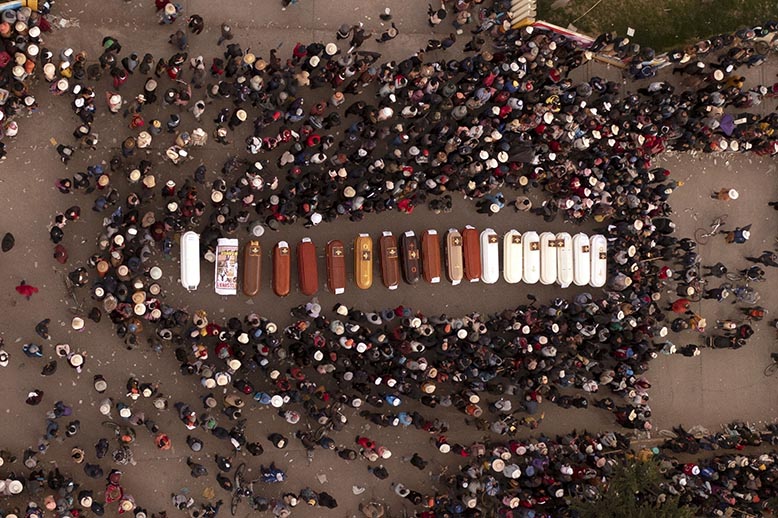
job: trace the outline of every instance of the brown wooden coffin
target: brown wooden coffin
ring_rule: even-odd
[[[449,229],[446,236],[446,257],[447,275],[450,281],[455,285],[460,283],[464,277],[463,268],[463,251],[462,236],[458,230],[454,229]]]
[[[354,244],[354,268],[355,282],[358,288],[365,290],[372,286],[373,278],[373,244],[372,239],[368,234],[362,233],[356,237]]]
[[[421,274],[421,252],[418,239],[413,231],[406,231],[401,237],[400,247],[402,252],[402,272],[405,281],[410,284],[414,284],[418,282]]]
[[[425,281],[429,283],[436,283],[440,282],[442,265],[441,260],[440,241],[437,231],[429,229],[424,232],[421,239],[422,263],[422,271]]]
[[[336,295],[344,294],[346,285],[346,271],[345,248],[343,243],[338,240],[332,240],[327,243],[326,252],[327,278],[327,283],[329,291]]]
[[[289,245],[286,241],[281,241],[274,247],[273,254],[273,291],[277,296],[284,297],[290,293],[291,285],[291,253]]]
[[[306,237],[302,239],[297,248],[297,261],[299,285],[300,290],[304,295],[311,296],[317,293],[318,289],[318,269],[316,252],[316,248],[311,239]]]
[[[261,285],[261,261],[262,250],[259,240],[251,240],[244,246],[243,257],[243,290],[244,294],[250,297],[255,295],[259,292]]]
[[[397,289],[400,281],[400,263],[398,247],[396,240],[392,233],[388,231],[384,231],[379,241],[380,253],[380,263],[382,274],[382,279],[385,286],[391,290]]]
[[[465,279],[471,282],[476,282],[480,280],[481,274],[480,235],[474,227],[468,225],[462,232],[463,250],[463,257],[464,275]]]

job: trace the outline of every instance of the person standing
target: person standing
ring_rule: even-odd
[[[372,36],[372,33],[366,33],[361,22],[360,24],[354,27],[354,31],[350,43],[351,46],[347,53],[350,53],[359,48],[364,42],[368,38]]]
[[[22,280],[19,285],[15,288],[17,292],[22,295],[29,300],[33,294],[38,293],[38,288],[26,283],[26,281]]]
[[[375,41],[379,43],[384,43],[393,39],[396,38],[399,32],[394,23],[392,21],[391,27],[382,33]]]
[[[732,231],[722,231],[721,233],[725,234],[726,238],[726,242],[730,244],[743,244],[747,242],[750,237],[750,232],[751,224],[744,227],[736,227],[736,229]]]
[[[201,15],[194,14],[187,19],[189,29],[193,34],[200,35],[204,28],[204,20]]]
[[[711,194],[711,199],[716,199],[722,201],[727,201],[736,200],[739,198],[739,194],[737,190],[730,188],[723,188],[718,191]]]
[[[217,42],[217,45],[220,46],[223,42],[232,40],[234,36],[231,27],[226,23],[221,23],[221,35]]]
[[[711,275],[720,278],[727,274],[728,270],[724,264],[719,262],[711,266],[703,265],[703,268],[710,270],[703,275]]]
[[[188,38],[185,32],[181,30],[177,30],[176,32],[169,37],[169,43],[176,47],[180,51],[185,51],[188,46]]]
[[[758,257],[746,257],[747,260],[754,263],[760,263],[766,265],[764,266],[778,267],[778,254],[771,251],[766,250]]]

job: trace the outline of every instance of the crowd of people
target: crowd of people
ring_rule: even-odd
[[[441,24],[451,8],[455,33],[400,62],[381,62],[381,54],[360,49],[370,35],[362,25],[342,26],[331,42],[298,43],[287,58],[277,48],[260,57],[239,42],[228,23],[221,24],[216,57],[189,56],[189,38],[202,38],[204,19],[167,0],[155,1],[162,27],[174,26],[171,57],[124,51],[117,37],[105,36],[98,62],[89,63],[83,51],[41,52],[33,58],[52,94],[68,100],[75,115],[74,143],[56,146],[64,165],[80,163],[79,149],[97,150],[96,112],[107,110],[127,128],[118,153],[57,180],[56,189],[78,201],[55,216],[49,231],[55,259],[69,268],[68,278],[75,290],[88,291],[94,307],[71,322],[76,331],[106,315],[129,350],[140,346],[177,357],[182,375],[193,377],[193,400],[171,402],[150,383],[129,379],[126,394],[103,400],[99,412],[118,415],[115,437],[96,444],[96,460],[76,447],[72,456],[89,478],[107,478],[99,462],[112,448],[110,461],[119,466],[131,463],[136,430],[145,427],[160,451],[170,448],[171,437],[131,402],[150,397],[155,412],[176,411],[188,433],[187,446],[199,454],[204,444],[193,434],[200,429],[258,457],[265,449],[240,414],[246,403],[274,407],[289,425],[300,427],[295,436],[309,452],[322,448],[348,462],[360,459],[379,480],[392,476],[382,464],[393,452],[368,437],[340,445],[331,437],[357,417],[383,427],[411,427],[428,433],[435,449],[408,456],[412,466],[423,470],[429,456],[457,455],[467,459],[459,473],[439,475],[448,491],[432,494],[395,481],[394,492],[418,507],[419,516],[478,516],[487,505],[501,516],[560,516],[568,512],[571,498],[596,499],[622,455],[604,455],[604,450],[629,449],[629,439],[617,433],[519,440],[520,427],[536,428],[543,418],[544,401],[564,407],[607,409],[622,428],[651,430],[648,362],[661,353],[698,354],[696,346],[674,347],[667,332],[706,329],[702,317],[691,311],[689,295],[722,296],[702,289],[694,241],[676,236],[668,199],[681,184],[652,162],[663,150],[778,153],[778,116],[748,113],[771,91],[769,86],[746,87],[737,68],[759,64],[757,48],[776,34],[776,23],[717,37],[668,55],[692,86],[678,87],[661,80],[633,90],[598,77],[576,84],[568,75],[601,50],[638,64],[653,54],[605,34],[588,49],[561,35],[531,27],[512,29],[505,5],[461,0],[428,10],[430,26]],[[293,323],[282,327],[258,314],[215,319],[165,298],[158,256],[175,254],[175,237],[186,229],[200,232],[203,257],[212,262],[217,238],[237,235],[249,225],[279,232],[292,223],[310,226],[392,210],[410,212],[420,205],[447,211],[456,192],[474,201],[488,213],[500,212],[508,203],[503,192],[516,192],[515,209],[576,224],[591,220],[608,239],[610,275],[606,291],[543,303],[534,299],[493,315],[437,316],[401,306],[372,312],[339,304],[327,313],[316,300],[293,310]],[[709,515],[722,515],[728,507],[759,509],[774,493],[774,458],[721,457],[689,467],[661,455],[669,492]],[[62,474],[34,469],[71,407],[57,401],[41,440],[24,454],[27,488],[36,495],[47,485],[60,495],[44,505],[62,514],[79,506],[101,516],[105,503],[144,518],[147,510],[122,488],[120,468],[110,470],[102,499]],[[67,223],[82,218],[80,202],[86,198],[105,225],[89,264],[71,265],[63,241]],[[338,502],[325,491],[281,492],[264,488],[250,497],[253,508],[287,517],[300,502],[334,509]],[[235,492],[232,461],[217,456],[214,474],[225,494],[200,504],[187,494],[173,494],[173,505],[193,516],[216,516],[222,500]],[[491,434],[495,441],[462,445],[447,438],[450,423],[434,416],[436,407],[455,409],[468,424]],[[219,174],[210,173],[197,157],[210,139],[220,144],[246,142],[243,154],[226,158]],[[3,75],[20,105],[32,109],[29,80]],[[87,355],[71,348],[56,352],[80,373]],[[260,470],[265,484],[284,483],[286,472],[272,464]],[[729,329],[732,347],[751,336],[748,324]],[[465,28],[474,30],[461,53],[449,51]],[[278,431],[261,438],[282,449],[291,438]],[[208,476],[208,467],[191,458],[187,463],[193,477]],[[670,282],[682,297],[674,302],[661,299]],[[28,15],[27,24],[45,30],[45,17]],[[68,438],[78,434],[78,421],[70,421],[62,434]],[[31,298],[34,287],[22,282],[16,291]],[[36,389],[26,402],[39,405],[45,396]],[[632,67],[630,73],[641,78],[656,72]],[[28,343],[27,356],[39,358],[40,348]],[[221,403],[212,393],[220,387],[229,391]],[[95,391],[105,392],[105,381],[95,378]],[[144,150],[163,149],[161,161]],[[13,101],[2,112],[12,117]]]

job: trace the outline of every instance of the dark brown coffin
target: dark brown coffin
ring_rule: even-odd
[[[400,265],[399,252],[396,240],[390,231],[384,231],[382,236],[379,240],[380,254],[380,263],[382,274],[382,279],[385,286],[390,289],[395,289],[399,286],[400,278]]]
[[[317,293],[318,289],[318,269],[316,252],[316,248],[311,239],[306,237],[302,239],[297,248],[297,261],[299,284],[300,291],[305,295],[311,296]]]
[[[286,241],[281,241],[274,247],[273,254],[273,277],[272,281],[274,293],[278,296],[283,297],[287,296],[290,292],[291,286],[291,253],[289,245]]]
[[[261,283],[261,268],[262,250],[259,240],[251,240],[244,246],[243,257],[243,290],[244,294],[250,297],[255,295],[260,291]]]
[[[343,243],[338,240],[332,240],[327,244],[326,251],[327,279],[328,290],[337,295],[345,293],[346,281],[346,269],[345,248]]]
[[[464,276],[467,281],[474,282],[480,280],[481,274],[480,240],[480,236],[477,230],[471,226],[467,226],[461,233],[463,242],[463,256]]]
[[[435,283],[439,282],[442,274],[442,269],[440,243],[439,236],[435,230],[426,230],[423,234],[421,240],[422,262],[422,271],[425,281],[429,283]]]
[[[413,231],[407,231],[401,236],[402,266],[402,271],[404,279],[408,284],[414,284],[418,282],[421,274],[421,252],[418,238]]]

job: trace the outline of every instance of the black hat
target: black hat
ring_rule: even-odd
[[[6,233],[2,239],[2,241],[0,244],[0,248],[4,252],[8,252],[13,248],[15,244],[15,240],[14,236],[10,233]]]

